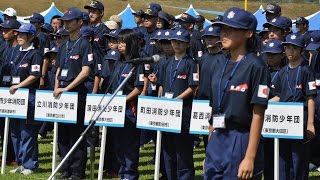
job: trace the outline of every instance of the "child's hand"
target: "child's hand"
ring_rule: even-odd
[[[157,78],[155,74],[153,73],[148,76],[149,81],[153,83],[157,82]]]
[[[308,123],[307,126],[307,133],[306,134],[308,139],[313,139],[315,136],[315,128],[313,123]]]
[[[254,159],[250,159],[245,157],[240,164],[238,172],[238,179],[251,179],[253,175],[254,165]]]

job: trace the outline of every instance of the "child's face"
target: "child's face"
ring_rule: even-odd
[[[160,40],[163,51],[165,55],[173,55],[174,53],[174,51],[170,41],[168,40],[161,40],[161,42]]]
[[[222,26],[221,29],[220,35],[220,39],[222,43],[224,49],[230,50],[231,49],[235,49],[239,47],[239,46],[243,46],[243,43],[247,43],[246,42],[250,35],[249,31],[244,30],[240,29],[233,28],[226,26]],[[252,37],[252,34],[251,35]]]
[[[285,46],[285,52],[287,57],[290,63],[290,61],[295,61],[299,60],[301,55],[302,49],[301,47],[289,44]]]
[[[118,49],[120,53],[120,54],[125,55],[126,53],[126,43],[123,41],[118,41]]]
[[[219,37],[209,36],[205,36],[204,39],[205,43],[208,49],[209,48],[213,48],[217,46],[218,45],[217,43],[220,39]]]
[[[284,57],[284,53],[267,53],[267,64],[271,67],[276,67],[281,65],[281,62]]]
[[[270,26],[269,31],[269,39],[271,39],[282,40],[284,37],[282,29],[279,28],[274,26]]]
[[[111,39],[108,41],[108,45],[110,49],[117,49],[118,47],[118,43],[116,39]]]
[[[186,53],[187,49],[189,48],[189,44],[188,42],[184,42],[176,40],[171,40],[171,42],[173,49],[175,53],[180,53],[178,54],[182,53]]]

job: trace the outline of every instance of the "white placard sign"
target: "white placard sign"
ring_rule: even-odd
[[[10,94],[9,92],[9,88],[4,87],[0,87],[0,117],[17,118],[25,119],[27,118],[28,104],[29,93],[29,89],[21,88],[17,89],[17,90],[14,94]]]
[[[209,100],[193,100],[191,118],[190,125],[190,129],[189,133],[192,134],[201,134],[208,135],[209,133],[209,122],[211,114],[211,109],[212,109],[209,105]]]
[[[126,96],[124,95],[118,95],[114,97],[114,98],[101,115],[98,119],[95,124],[97,126],[122,127],[124,127],[125,114],[126,106]],[[103,99],[102,103],[98,106],[98,105],[101,100],[103,96],[103,94],[87,94],[85,120],[85,125],[88,125],[91,118],[96,119],[96,118],[105,106],[107,102],[111,97],[111,95],[106,95]]]
[[[182,109],[183,103],[181,99],[172,99],[153,97],[143,96],[139,96],[138,100],[137,117],[137,128],[162,131],[168,132],[179,133],[181,132],[182,114]]]
[[[303,112],[304,107],[303,103],[281,102],[269,102],[268,108],[265,112],[264,121],[262,132],[263,137],[270,138],[296,139],[303,139],[303,124],[304,120]]]
[[[35,120],[40,121],[58,122],[67,123],[74,123],[74,125],[77,121],[77,117],[78,97],[78,93],[74,92],[65,92],[61,93],[60,97],[56,98],[53,95],[53,91],[41,90],[37,90],[36,92],[35,109]]]

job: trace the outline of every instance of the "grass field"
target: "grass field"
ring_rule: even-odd
[[[129,2],[134,10],[139,8],[143,9],[147,8],[148,4],[151,2],[158,2],[163,6],[163,10],[175,15],[182,13],[184,10],[173,9],[167,6],[175,6],[188,8],[190,4],[193,4],[194,8],[209,10],[220,11],[224,11],[229,8],[233,6],[244,8],[244,4],[243,1],[221,0],[177,0],[173,1],[165,0],[157,1],[153,0],[135,0],[131,1],[121,0],[101,0],[105,6],[105,20],[112,15],[120,13],[127,5]],[[74,6],[83,9],[83,6],[89,4],[91,0],[23,0],[12,0],[8,1],[2,0],[0,3],[0,9],[4,10],[8,7],[12,7],[16,9],[19,16],[25,16],[30,15],[34,12],[42,12],[50,6],[51,2],[55,2],[55,3],[59,10],[63,11],[70,7]],[[282,14],[289,17],[294,19],[298,16],[307,16],[316,12],[320,9],[320,3],[306,3],[299,1],[294,1],[294,3],[281,3],[282,9]],[[265,6],[269,1],[264,0],[260,1],[255,1],[249,0],[249,5],[248,7],[249,11],[255,12],[259,7],[261,5]],[[214,15],[207,14],[203,14],[206,18],[210,19],[214,17]]]
[[[37,180],[42,180],[47,179],[50,175],[51,171],[52,153],[52,144],[49,143],[52,142],[52,134],[49,134],[47,139],[41,140],[39,142],[39,169],[33,174],[27,176],[20,174],[10,174],[8,171],[15,168],[15,166],[6,166],[6,175],[0,175],[0,180],[24,180],[28,179]],[[153,179],[154,171],[154,166],[147,163],[152,159],[153,155],[153,151],[154,145],[152,144],[147,144],[144,149],[140,153],[140,163],[139,165],[140,179],[145,180],[149,180]],[[204,179],[201,175],[203,173],[202,166],[202,162],[204,158],[204,150],[202,142],[199,148],[194,149],[194,163],[196,171],[196,180]],[[309,180],[320,180],[320,172],[310,172]],[[95,164],[95,179],[97,179],[97,174],[99,155],[99,150],[97,147],[96,151]],[[89,173],[89,163],[88,161],[86,175],[87,173],[87,179],[90,179]],[[106,176],[104,179],[108,179]],[[118,179],[113,179],[116,180]]]

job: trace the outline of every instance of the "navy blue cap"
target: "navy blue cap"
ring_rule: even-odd
[[[320,48],[320,30],[317,30],[313,31],[311,34],[310,32],[311,40],[307,47],[306,46],[306,50],[310,51],[313,50],[318,50],[316,49]]]
[[[267,22],[263,24],[263,27],[269,28],[270,26],[274,26],[284,30],[286,30],[292,27],[292,23],[291,19],[288,18],[283,16],[281,16],[273,18],[270,22]]]
[[[37,13],[33,13],[31,17],[30,17],[23,20],[29,20],[31,22],[40,23],[44,23],[44,18],[41,14]]]
[[[285,45],[290,44],[301,47],[303,48],[305,45],[305,41],[303,37],[303,36],[298,33],[293,33],[286,36],[286,41],[281,43]]]
[[[173,30],[167,29],[168,30],[163,30],[163,32],[160,39],[158,40],[171,40],[171,37],[173,33]]]
[[[152,11],[157,11],[158,12],[162,11],[162,8],[160,4],[154,3],[150,3],[148,8],[154,10]]]
[[[88,9],[92,8],[100,10],[104,10],[104,6],[101,2],[94,0],[95,1],[90,1],[92,2],[88,5],[84,6],[84,9]]]
[[[204,30],[202,36],[202,37],[207,36],[219,37],[220,35],[220,31],[221,31],[220,27],[216,26],[207,26]]]
[[[144,14],[143,10],[139,9],[131,14],[134,14],[132,15],[138,16],[142,16]]]
[[[265,11],[262,13],[266,13],[266,12],[274,14],[277,13],[281,13],[281,8],[278,4],[274,3],[269,3],[271,4],[267,4]]]
[[[50,25],[52,24],[45,23],[41,28],[49,32],[49,33],[53,33],[54,30],[52,26]]]
[[[152,40],[156,40],[157,41],[161,39],[162,37],[163,32],[164,34],[164,30],[160,29],[156,31],[150,39]]]
[[[94,31],[93,27],[89,26],[82,26],[80,30],[80,32],[81,36],[86,37],[93,37],[94,35]]]
[[[167,22],[169,22],[170,18],[170,16],[167,12],[161,11],[159,12],[158,13],[158,18],[165,20]]]
[[[213,22],[213,25],[225,25],[233,28],[249,30],[255,31],[257,26],[257,20],[253,14],[252,13],[236,7],[234,7],[229,9],[224,13],[224,15],[222,21]]]
[[[89,21],[90,20],[89,15],[89,13],[87,12],[82,12],[82,16],[83,14],[82,19],[84,21]]]
[[[270,39],[266,44],[264,50],[263,49],[262,53],[283,53],[284,51],[284,47],[282,43],[282,41],[274,39]]]
[[[119,34],[121,30],[120,29],[117,29],[113,30],[108,33],[104,33],[103,35],[109,37],[117,39]]]
[[[302,17],[298,17],[294,23],[295,24],[307,24],[308,26],[309,22],[306,18]]]
[[[176,40],[184,42],[190,42],[190,35],[188,31],[184,29],[180,28],[176,28],[178,29],[174,29],[171,36],[171,40]]]
[[[169,18],[170,16],[169,20],[174,21],[176,20],[175,16],[170,14],[169,13]]]
[[[0,28],[1,27],[5,29],[18,29],[21,25],[19,21],[15,20],[8,20],[0,24]]]
[[[71,7],[73,8],[69,8],[65,11],[63,16],[62,17],[63,20],[69,20],[78,19],[82,19],[83,17],[82,11],[79,9],[75,7]]]
[[[151,16],[158,17],[158,11],[150,9],[151,8],[147,8],[146,11],[142,14],[142,18],[143,17],[147,15]]]
[[[223,20],[223,16],[221,15],[216,16],[213,20],[212,18],[211,22],[218,22]]]
[[[56,33],[58,35],[63,36],[67,36],[70,34],[63,28],[59,28]]]
[[[269,29],[267,28],[263,28],[262,30],[258,32],[258,35],[260,36],[264,35],[262,34],[265,33],[269,32]]]
[[[197,15],[196,18],[196,22],[204,22],[205,20],[204,16],[200,15]]]
[[[25,23],[27,24],[22,24],[18,29],[14,29],[14,30],[19,32],[24,33],[36,34],[36,30],[35,26],[29,23]]]
[[[193,23],[193,25],[196,21],[196,18],[191,15],[187,13],[182,13],[180,17],[177,19],[176,20],[177,22],[181,22],[181,21],[189,23]]]
[[[106,55],[104,59],[107,60],[112,60],[116,61],[120,59],[120,54],[118,50],[109,50]]]

